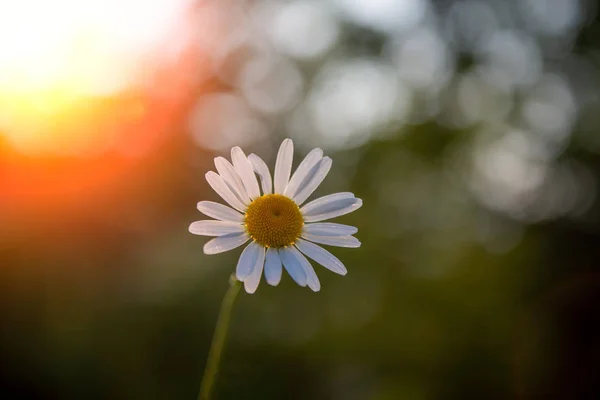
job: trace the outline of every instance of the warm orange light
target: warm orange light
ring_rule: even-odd
[[[65,140],[86,142],[86,129],[77,127],[77,137],[61,137],[61,127],[78,125],[72,120],[83,118],[87,124],[92,122],[84,119],[96,112],[89,109],[98,107],[97,102],[127,90],[131,91],[143,85],[155,66],[161,62],[161,54],[157,49],[175,38],[170,37],[181,22],[191,0],[0,0],[0,134],[4,134],[10,143],[22,151],[35,152],[67,145]],[[134,109],[140,109],[139,102],[130,106]]]

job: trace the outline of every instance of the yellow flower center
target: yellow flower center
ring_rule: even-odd
[[[261,197],[257,198],[249,205],[245,215],[245,225],[248,232],[253,240],[266,247],[270,247],[279,248],[291,245],[300,237],[304,223],[303,218],[298,206],[294,201],[287,197],[279,194],[268,194]]]

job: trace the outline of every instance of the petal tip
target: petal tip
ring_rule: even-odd
[[[213,249],[209,248],[208,243],[204,245],[203,250],[204,254],[209,255],[213,255],[218,253]]]
[[[255,293],[257,289],[258,288],[248,287],[247,287],[245,283],[244,286],[246,293],[251,295]]]
[[[231,150],[231,155],[233,160],[234,155],[235,156],[241,156],[246,157],[246,156],[242,149],[238,146],[234,146]]]
[[[244,282],[247,278],[249,276],[244,275],[240,275],[240,274],[236,272],[236,279],[241,282]]]
[[[321,288],[321,285],[317,277],[315,280],[310,282],[308,285],[309,288],[314,292],[319,292]]]
[[[213,176],[217,174],[213,171],[209,171],[205,173],[204,177],[208,180],[210,179],[208,178]]]

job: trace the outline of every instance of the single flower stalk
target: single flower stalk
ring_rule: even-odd
[[[216,237],[205,244],[204,249],[205,254],[216,254],[231,250],[250,242],[242,252],[222,305],[210,350],[207,365],[202,382],[199,399],[208,400],[214,383],[232,309],[241,281],[247,293],[252,294],[257,290],[263,274],[267,283],[276,287],[281,280],[284,268],[297,284],[317,292],[321,287],[318,277],[307,257],[335,273],[345,275],[347,271],[343,262],[318,244],[342,247],[359,247],[361,243],[353,236],[357,231],[356,227],[323,221],[353,212],[362,206],[362,200],[347,192],[331,194],[304,204],[326,177],[332,165],[332,158],[324,157],[321,149],[314,149],[306,156],[292,176],[293,141],[285,138],[280,147],[276,161],[273,180],[265,162],[257,155],[251,154],[247,157],[238,146],[231,150],[232,163],[222,157],[215,158],[216,172],[211,171],[206,174],[207,181],[229,206],[209,201],[198,202],[198,210],[212,219],[193,222],[188,229],[192,234]]]

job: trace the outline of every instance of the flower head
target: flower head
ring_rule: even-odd
[[[334,223],[323,223],[322,221],[349,213],[361,207],[362,201],[349,192],[337,193],[319,198],[302,206],[327,175],[332,165],[332,158],[324,157],[321,149],[314,149],[304,158],[292,176],[293,143],[289,138],[282,143],[277,156],[273,181],[269,169],[263,160],[253,153],[247,157],[239,147],[231,149],[232,163],[222,157],[215,158],[215,166],[218,173],[211,171],[206,174],[207,183],[232,207],[209,201],[198,202],[198,210],[215,220],[194,221],[188,229],[193,234],[216,237],[205,244],[204,249],[205,254],[215,254],[231,250],[251,241],[249,245],[243,250],[236,267],[236,278],[244,283],[245,290],[249,293],[255,293],[263,273],[268,284],[275,286],[280,283],[283,266],[295,282],[301,286],[308,286],[314,291],[320,291],[320,282],[312,266],[305,255],[326,268],[341,275],[345,275],[347,271],[342,262],[328,251],[315,243],[341,247],[359,247],[360,243],[353,235],[358,231],[355,227]],[[256,176],[260,177],[260,188]]]

